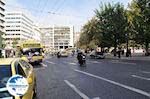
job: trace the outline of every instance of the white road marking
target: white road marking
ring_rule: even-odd
[[[44,67],[47,67],[47,65],[43,63],[40,64]]]
[[[136,63],[123,62],[115,61],[111,61],[111,63],[115,63],[126,64],[132,65],[136,65]]]
[[[143,73],[150,74],[150,71],[140,71]]]
[[[134,75],[130,75],[133,77],[141,79],[150,81],[150,78],[148,78],[140,76]]]
[[[95,64],[100,63],[102,62],[94,61],[88,61],[91,63],[97,63]]]
[[[99,97],[95,97],[92,99],[102,99]]]
[[[78,65],[75,63],[68,63],[72,65]]]
[[[56,63],[48,61],[45,62],[52,64],[56,64]]]
[[[136,88],[125,85],[111,80],[98,76],[96,76],[96,75],[85,72],[75,69],[74,70],[74,71],[87,75],[101,80],[105,81],[118,86],[129,90],[140,94],[146,96],[150,98],[150,93],[144,91],[139,89],[136,89]]]
[[[78,89],[77,89],[75,85],[71,84],[68,80],[64,80],[65,83],[70,87],[78,94],[84,99],[90,99],[88,96],[83,93]]]

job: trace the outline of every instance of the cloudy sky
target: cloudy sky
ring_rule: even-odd
[[[94,10],[99,7],[102,3],[106,3],[110,2],[111,3],[115,3],[119,2],[123,4],[126,8],[128,4],[132,0],[6,0],[6,11],[22,11],[26,13],[35,23],[40,25],[41,26],[60,25],[74,25],[77,32],[78,31],[79,31],[82,25],[86,23],[94,14]]]

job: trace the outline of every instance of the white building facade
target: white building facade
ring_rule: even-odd
[[[32,38],[37,41],[41,42],[41,32],[38,26],[37,25],[33,25],[32,32],[33,33],[33,37]]]
[[[54,43],[54,39],[52,38],[54,38],[54,34],[53,27],[50,27],[46,28],[40,28],[41,32],[41,41],[44,45],[47,51],[49,51],[53,50]]]
[[[45,46],[50,49],[54,49],[57,50],[69,48],[74,46],[74,37],[73,39],[74,35],[74,27],[72,26],[54,26],[46,28],[41,28],[42,36],[42,41]]]
[[[74,44],[75,44],[79,41],[81,32],[76,32],[74,35]]]
[[[2,37],[5,32],[4,26],[5,28],[4,24],[5,20],[5,4],[4,0],[0,0],[0,49],[2,46],[3,37]]]
[[[5,42],[6,46],[14,47],[13,42],[15,41],[16,43],[16,40],[19,44],[20,41],[28,40],[26,39],[31,39],[40,40],[40,37],[37,36],[40,36],[39,31],[35,25],[33,25],[33,21],[24,14],[25,13],[19,12],[8,12],[7,14],[6,12],[6,16],[5,18],[6,22],[5,25],[5,29],[6,33],[4,37],[5,38]]]

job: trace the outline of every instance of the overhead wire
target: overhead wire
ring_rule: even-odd
[[[48,0],[46,0],[46,3],[45,1],[43,9],[41,9],[41,13],[39,17],[39,21],[42,21],[43,23],[44,19],[45,18],[40,18],[44,16],[44,13],[43,13],[48,3]]]
[[[61,7],[65,2],[65,0],[61,0],[63,1],[61,2],[60,3],[57,8],[56,8],[54,12],[58,12],[61,8]]]
[[[60,9],[57,11],[58,14],[60,12],[63,13],[63,10],[64,10],[64,5],[66,6],[66,2],[64,1]],[[62,12],[61,11],[62,11]]]
[[[53,15],[64,16],[71,16],[81,18],[90,18],[92,17],[82,16],[76,16],[78,15],[74,16],[76,15],[71,15],[59,13],[54,12],[50,11],[43,11],[35,9],[22,7],[11,5],[5,5],[8,7],[15,8],[13,7],[20,9],[28,10],[31,11],[31,10],[37,12],[41,13],[41,12]]]

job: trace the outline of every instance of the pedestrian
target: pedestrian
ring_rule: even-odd
[[[129,56],[132,57],[131,53],[131,49],[129,49]]]
[[[118,53],[118,58],[121,58],[121,48],[119,48]]]
[[[122,55],[124,55],[124,48],[122,51]]]

